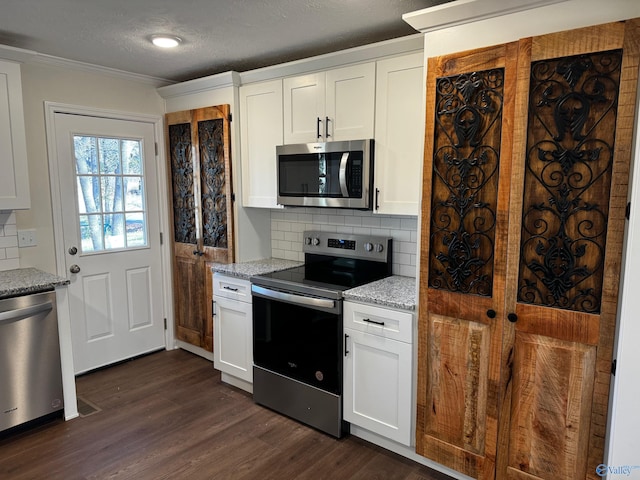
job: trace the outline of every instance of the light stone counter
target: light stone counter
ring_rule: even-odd
[[[257,275],[261,275],[304,265],[303,262],[274,258],[264,259],[247,262],[227,264],[214,263],[211,267],[212,271],[236,277],[247,280],[252,276]]]
[[[0,299],[25,295],[53,290],[58,286],[68,285],[70,280],[33,268],[21,268],[12,270],[0,271]]]
[[[416,279],[412,277],[398,276],[392,276],[376,281],[348,290],[343,293],[345,299],[366,303],[406,310],[415,311],[416,307]]]

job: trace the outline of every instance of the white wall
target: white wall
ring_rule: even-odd
[[[629,223],[619,310],[617,349],[614,354],[618,361],[617,375],[612,378],[612,391],[608,440],[607,464],[611,466],[639,466],[628,475],[609,475],[610,478],[640,478],[640,412],[638,408],[640,395],[640,324],[637,317],[640,310],[640,298],[637,287],[640,283],[640,223],[633,215],[640,215],[640,169],[636,163],[630,190],[633,220]],[[632,18],[640,17],[640,0],[568,0],[557,4],[462,24],[452,19],[452,25],[425,33],[425,58],[514,41],[520,38]],[[462,15],[470,15],[472,10],[461,0],[458,4],[462,6]],[[501,7],[507,4],[491,0],[479,0],[485,3],[493,3]],[[633,163],[640,161],[637,144]],[[422,18],[427,24],[430,16],[425,13]]]
[[[120,75],[101,74],[94,71],[85,71],[63,65],[44,63],[34,60],[29,60],[21,66],[31,201],[31,210],[16,211],[17,229],[36,229],[37,246],[19,248],[20,267],[34,267],[56,274],[52,210],[45,128],[45,117],[44,102],[46,101],[140,114],[156,115],[162,117],[164,113],[164,102],[157,92],[155,85],[138,80],[132,80]]]

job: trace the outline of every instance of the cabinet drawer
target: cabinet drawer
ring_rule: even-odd
[[[348,328],[404,342],[411,343],[413,335],[413,313],[346,301],[344,304],[344,328]]]
[[[213,291],[214,297],[218,296],[245,302],[251,303],[251,285],[249,281],[215,272],[213,275]]]

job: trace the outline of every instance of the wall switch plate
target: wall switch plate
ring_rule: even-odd
[[[18,247],[23,247],[36,246],[37,242],[36,229],[25,229],[23,230],[18,230]]]

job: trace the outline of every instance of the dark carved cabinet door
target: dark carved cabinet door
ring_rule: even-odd
[[[211,305],[212,289],[210,262],[228,263],[233,261],[233,240],[229,122],[229,105],[222,105],[166,114],[166,136],[168,144],[171,201],[171,214],[173,221],[173,265],[174,311],[176,338],[209,351],[213,351],[213,329]]]
[[[507,315],[503,350],[504,388],[501,418],[498,478],[537,479],[576,478],[601,478],[595,470],[603,460],[624,228],[637,84],[639,47],[638,22],[633,20],[520,40],[509,240],[506,311]]]
[[[477,479],[597,479],[596,467],[603,462],[611,364],[613,348],[638,69],[638,22],[634,20],[525,39],[499,47],[430,59],[428,64],[426,137],[421,242],[417,435],[417,452]]]
[[[513,117],[517,48],[516,43],[429,60],[427,84],[427,117],[422,214],[420,291],[417,438],[418,453],[472,477],[493,478],[495,472],[498,433],[501,356],[505,294],[506,244],[508,225],[511,140],[510,127]]]

